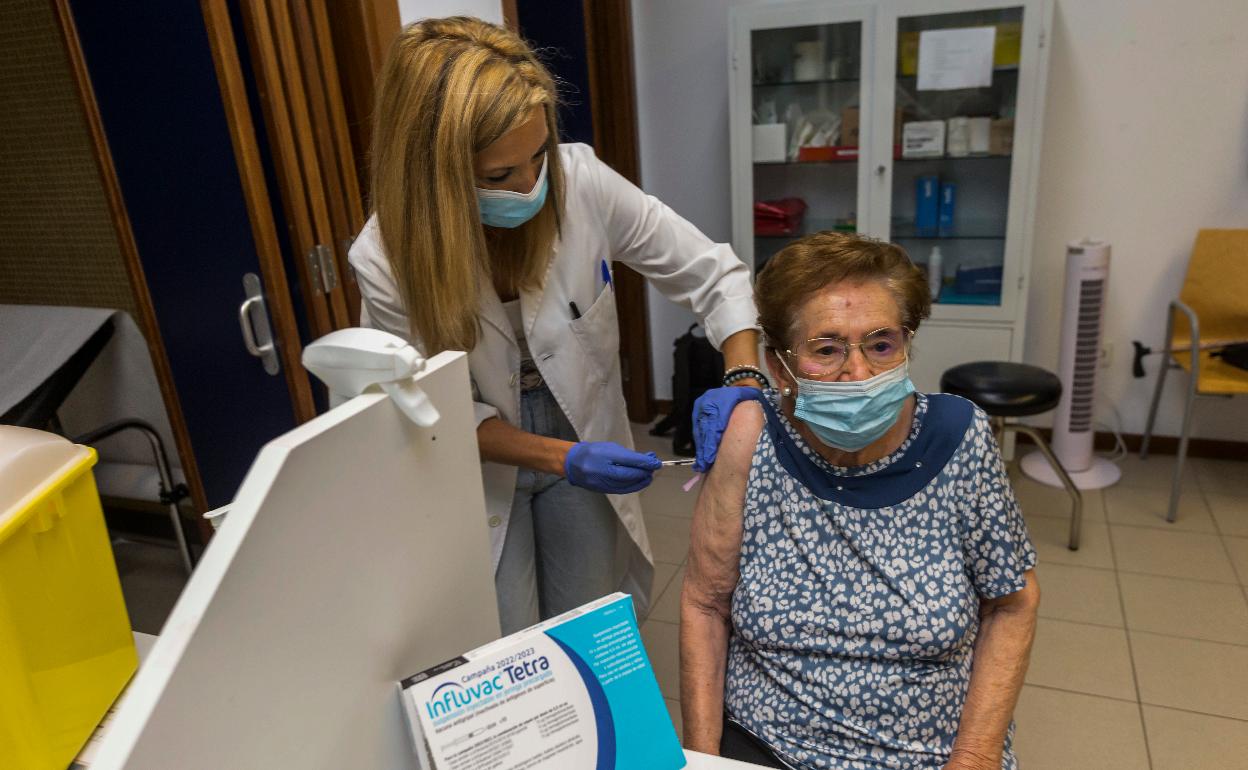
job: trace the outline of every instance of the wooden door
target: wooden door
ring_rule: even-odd
[[[308,378],[300,363],[301,348],[285,272],[274,229],[259,227],[252,211],[257,200],[267,203],[266,185],[245,173],[248,158],[236,152],[241,116],[221,97],[224,78],[198,8],[179,3],[102,4],[83,0],[58,0],[55,7],[62,25],[123,253],[141,312],[139,320],[152,349],[182,461],[198,509],[203,510],[229,503],[261,445],[316,414]],[[240,329],[240,305],[244,300],[244,275],[261,278],[272,319],[278,366],[267,369],[246,352]],[[236,70],[228,75],[237,84],[242,78]]]
[[[271,164],[282,204],[282,213],[289,232],[268,245],[278,253],[285,245],[296,272],[308,333],[312,338],[359,323],[359,295],[346,259],[351,240],[364,224],[363,209],[325,0],[245,0],[241,4],[241,23],[247,46],[246,58],[255,82],[245,83],[239,63],[243,57],[232,29],[228,3],[224,0],[202,0],[203,11],[221,76],[222,95],[237,117],[236,123],[254,126],[247,94],[249,84],[258,92]],[[253,159],[245,173],[258,189],[267,182],[255,129],[233,132],[239,159]],[[272,208],[257,195],[248,205],[252,216],[262,229],[276,231]]]

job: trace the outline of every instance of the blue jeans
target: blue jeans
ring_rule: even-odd
[[[618,590],[612,576],[617,544],[618,517],[606,495],[570,485],[562,476],[520,468],[503,548],[495,579],[502,631],[504,636]],[[521,429],[539,435],[577,442],[577,435],[545,384],[521,392]]]

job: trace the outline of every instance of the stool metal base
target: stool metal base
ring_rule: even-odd
[[[1073,551],[1077,551],[1080,543],[1082,520],[1082,499],[1081,494],[1054,454],[1041,434],[1031,427],[1022,423],[1008,422],[1000,417],[990,417],[999,445],[1007,432],[1021,433],[1031,438],[1050,465],[1061,484],[1066,490],[1072,501],[1068,548]]]
[[[1118,465],[1104,458],[1094,457],[1091,465],[1088,469],[1079,471],[1068,471],[1068,476],[1077,488],[1081,490],[1105,488],[1119,482],[1121,475],[1121,470]],[[1020,462],[1020,468],[1030,478],[1049,486],[1060,488],[1065,486],[1041,451],[1034,451],[1023,457]]]

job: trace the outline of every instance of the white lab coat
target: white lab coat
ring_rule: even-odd
[[[621,384],[618,330],[614,291],[603,283],[601,262],[622,261],[648,278],[669,299],[694,311],[717,349],[730,334],[757,326],[749,271],[727,244],[716,244],[657,199],[647,195],[596,158],[591,147],[581,144],[564,144],[559,147],[564,170],[566,196],[561,238],[555,246],[542,288],[520,294],[522,322],[531,353],[547,385],[582,441],[612,441],[627,447],[633,447]],[[469,357],[477,422],[496,416],[520,427],[520,351],[497,293],[487,285],[480,295],[481,334]],[[420,348],[419,340],[413,340],[374,216],[366,224],[348,254],[362,294],[361,325],[395,333]],[[628,538],[622,538],[614,572],[623,590],[633,593],[640,613],[646,613],[653,574],[653,561],[637,495],[609,495]],[[498,566],[507,528],[517,475],[516,467],[483,461],[482,470],[494,568]],[[574,320],[568,303],[575,302],[583,316]]]

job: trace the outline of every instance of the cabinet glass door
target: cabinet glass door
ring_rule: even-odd
[[[1014,249],[1006,247],[1010,224],[1014,127],[1018,101],[1023,9],[1019,7],[931,15],[903,16],[897,19],[893,117],[896,125],[888,237],[903,247],[924,270],[939,270],[937,313],[941,306],[1002,306],[1004,281],[1015,272],[1007,266]]]
[[[754,268],[761,269],[769,258],[797,237],[822,230],[856,231],[861,210],[860,191],[865,191],[865,179],[859,171],[859,128],[870,113],[863,110],[863,20],[750,30],[749,59],[750,77]]]

